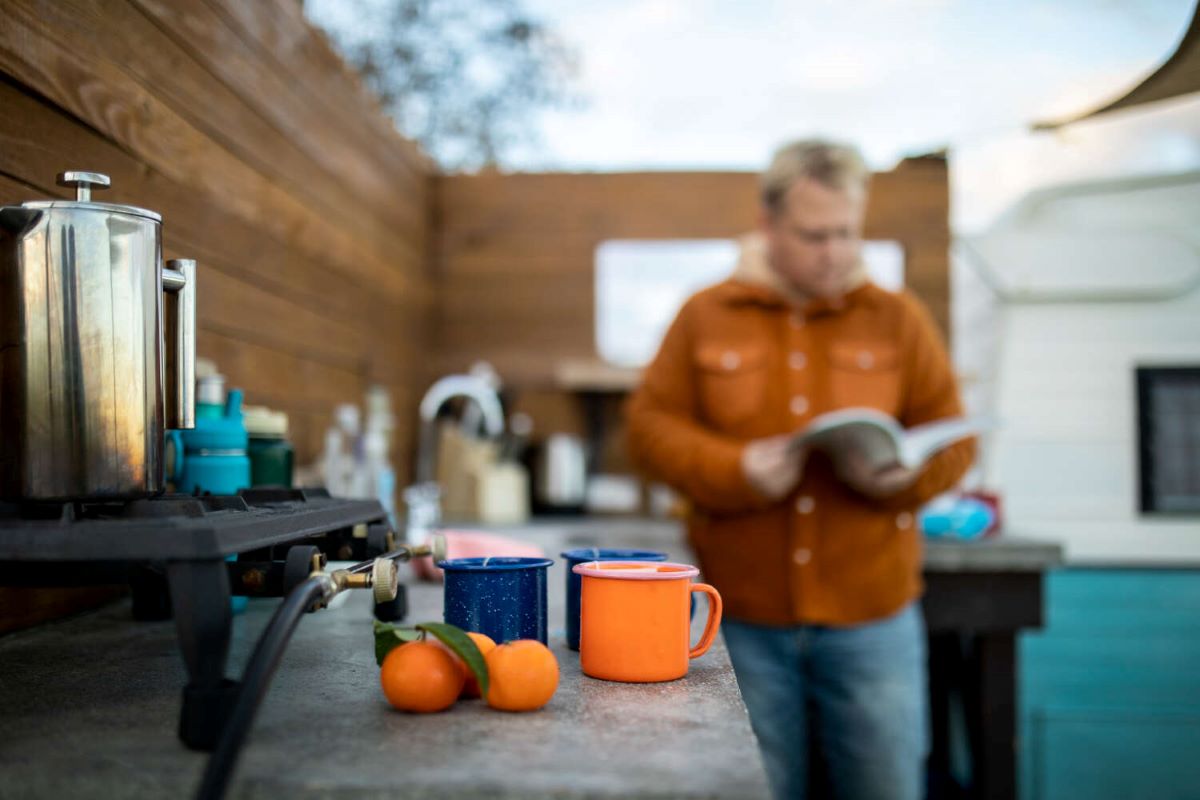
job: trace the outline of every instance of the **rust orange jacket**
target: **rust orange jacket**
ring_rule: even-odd
[[[783,501],[767,501],[747,483],[741,469],[741,451],[749,440],[799,430],[817,414],[852,406],[869,406],[891,414],[907,427],[962,413],[959,394],[943,342],[927,310],[909,292],[891,293],[865,281],[836,304],[814,301],[795,306],[765,282],[742,274],[694,295],[682,308],[627,407],[630,450],[639,467],[683,493],[690,500],[689,535],[706,579],[720,590],[729,617],[764,624],[852,624],[878,619],[897,611],[921,594],[921,542],[914,514],[921,504],[957,484],[974,458],[974,441],[963,441],[933,456],[910,489],[880,501],[862,497],[837,480],[826,457],[810,456],[799,486]]]

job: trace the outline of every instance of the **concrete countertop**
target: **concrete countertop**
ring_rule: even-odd
[[[344,594],[345,602],[302,619],[254,725],[231,788],[231,798],[364,798],[453,797],[487,798],[584,797],[761,798],[768,795],[765,773],[727,655],[720,639],[682,681],[637,686],[592,680],[580,674],[577,654],[566,649],[563,636],[564,566],[557,560],[549,578],[550,638],[562,672],[558,692],[544,710],[523,714],[496,712],[477,701],[464,701],[440,715],[407,715],[389,709],[378,686],[367,592]],[[140,623],[130,620],[127,601],[75,619],[0,638],[0,795],[26,798],[67,796],[117,798],[186,797],[195,792],[206,756],[186,750],[175,737],[180,689],[185,678],[171,623]],[[238,674],[276,603],[262,599],[236,618],[229,675]],[[441,618],[441,586],[409,583],[412,622]],[[563,543],[561,534],[545,531],[547,551]]]
[[[491,711],[479,701],[464,702],[443,714],[416,716],[391,711],[378,688],[367,593],[349,593],[338,605],[303,619],[257,719],[232,786],[232,797],[378,798],[431,797],[766,797],[767,787],[762,764],[721,638],[682,681],[652,686],[598,682],[580,674],[577,655],[565,648],[563,630],[564,565],[557,558],[549,579],[550,638],[562,671],[559,692],[542,712],[514,715]],[[185,678],[172,623],[138,623],[130,620],[127,600],[75,619],[0,638],[0,796],[137,798],[191,795],[197,785],[207,756],[186,750],[175,737],[180,690]],[[553,557],[563,549],[591,545],[661,549],[674,560],[693,561],[678,521],[583,517],[488,528],[539,544]],[[932,541],[925,547],[927,571],[1043,570],[1062,561],[1059,546],[1004,536],[976,542]],[[276,603],[264,599],[236,618],[228,675],[237,675]],[[441,618],[441,587],[410,582],[411,622]]]

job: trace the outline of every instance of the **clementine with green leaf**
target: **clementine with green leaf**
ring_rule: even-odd
[[[381,667],[381,684],[390,703],[397,708],[408,711],[437,711],[448,707],[461,695],[477,697],[489,687],[488,671],[483,652],[495,646],[491,639],[481,634],[468,633],[453,625],[442,622],[425,622],[412,627],[401,627],[376,621],[374,627],[376,658]],[[453,667],[455,680],[448,679],[445,674],[447,662]],[[432,655],[431,650],[441,654],[441,659]],[[453,685],[453,697],[446,701]],[[402,658],[395,655],[401,651],[406,651]],[[421,649],[413,650],[412,645],[421,645]]]

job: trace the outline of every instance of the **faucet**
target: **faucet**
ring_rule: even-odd
[[[482,416],[484,430],[489,437],[498,437],[504,433],[504,415],[497,393],[491,384],[482,377],[474,375],[451,375],[436,381],[425,394],[419,405],[420,426],[416,468],[416,482],[405,489],[403,496],[407,508],[406,519],[406,541],[411,544],[422,544],[428,540],[441,521],[441,489],[436,480],[435,467],[438,433],[436,421],[439,411],[448,400],[457,397],[464,397],[474,402]]]

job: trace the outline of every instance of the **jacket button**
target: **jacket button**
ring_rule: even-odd
[[[907,512],[902,512],[896,516],[896,523],[897,527],[903,530],[909,529],[913,523],[913,517],[911,513]]]
[[[868,369],[875,365],[875,357],[871,352],[865,350],[858,352],[857,360],[858,366],[864,369]]]
[[[798,395],[792,398],[790,402],[790,409],[793,414],[799,416],[805,414],[809,408],[809,401],[804,396]]]
[[[738,353],[734,351],[727,351],[722,355],[721,364],[724,369],[729,370],[737,369],[741,362],[741,359]]]
[[[810,496],[805,495],[798,498],[796,505],[796,509],[799,514],[806,515],[812,513],[815,508],[815,500]]]
[[[799,548],[794,551],[793,557],[796,564],[800,565],[804,565],[810,562],[811,558],[811,551],[806,548]]]
[[[790,368],[794,370],[800,370],[804,369],[807,363],[807,359],[804,353],[800,352],[792,352],[789,356],[788,363]]]

